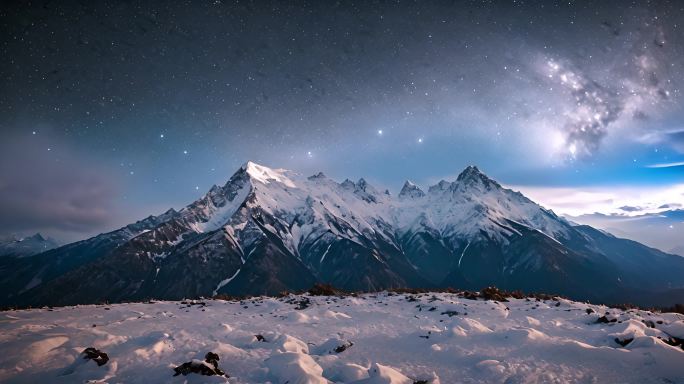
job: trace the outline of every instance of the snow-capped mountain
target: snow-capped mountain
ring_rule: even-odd
[[[17,265],[0,264],[4,277],[0,285],[9,295],[2,300],[6,304],[65,304],[164,298],[172,299],[215,295],[269,294],[306,289],[316,282],[325,282],[346,290],[374,290],[396,287],[451,287],[475,289],[493,284],[503,288],[558,293],[581,299],[621,301],[630,299],[632,290],[642,293],[684,287],[684,259],[597,231],[590,227],[575,226],[514,191],[506,189],[474,167],[467,167],[454,182],[442,181],[425,191],[408,181],[396,198],[371,186],[365,180],[337,182],[320,173],[307,178],[288,170],[268,168],[248,161],[222,186],[214,186],[205,196],[177,212],[172,210],[107,234],[34,256]]]
[[[31,236],[23,237],[10,236],[0,240],[0,257],[6,256],[19,257],[34,255],[57,247],[58,245],[56,241],[48,237],[45,237],[39,233],[37,233]]]

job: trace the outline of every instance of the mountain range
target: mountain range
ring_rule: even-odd
[[[608,215],[600,213],[586,214],[578,216],[567,216],[566,218],[574,222],[585,224],[598,228],[604,229],[617,236],[628,238],[677,255],[684,256],[684,235],[681,231],[681,225],[684,221],[684,210],[678,206],[672,207],[668,204],[660,208],[667,208],[656,212],[649,212],[645,213],[637,211],[626,212],[622,214],[612,214]]]
[[[4,238],[0,238],[0,257],[6,256],[21,257],[34,255],[57,247],[58,243],[53,239],[44,236],[39,233],[33,234],[35,235],[24,237],[19,237],[14,235],[8,236]]]
[[[303,290],[320,281],[349,291],[372,291],[397,287],[479,289],[491,285],[510,290],[559,294],[572,298],[597,302],[633,302],[649,305],[666,305],[678,300],[684,286],[684,259],[585,225],[572,224],[517,192],[505,188],[472,165],[461,172],[455,181],[441,181],[425,191],[407,180],[397,197],[376,189],[365,180],[337,182],[320,173],[307,178],[289,170],[268,168],[248,161],[222,186],[213,186],[206,195],[178,211],[172,209],[108,233],[31,256],[0,258],[0,305],[61,305],[142,300],[151,298],[166,299],[219,295],[258,295]]]

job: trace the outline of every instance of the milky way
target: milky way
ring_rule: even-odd
[[[468,164],[475,164],[504,183],[520,185],[592,185],[598,183],[672,183],[681,179],[681,167],[647,167],[654,164],[676,164],[684,159],[684,130],[680,88],[684,79],[683,5],[678,2],[540,2],[469,2],[454,6],[403,2],[396,4],[243,2],[211,1],[186,3],[161,1],[138,4],[114,2],[44,2],[4,4],[0,13],[0,162],[0,209],[7,213],[0,222],[0,233],[40,230],[70,232],[62,235],[77,238],[194,200],[216,183],[223,183],[246,160],[313,173],[321,170],[338,179],[364,177],[381,188],[398,189],[406,178],[425,184],[454,176]],[[49,184],[53,193],[35,194],[36,187]],[[41,204],[29,204],[26,195],[36,195]]]

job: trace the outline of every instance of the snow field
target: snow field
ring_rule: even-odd
[[[295,302],[305,297],[257,298],[241,301],[165,302],[98,305],[0,312],[0,383],[76,383],[80,382],[137,383],[281,383],[297,384],[320,383],[412,384],[416,382],[439,383],[520,383],[577,382],[684,383],[684,351],[663,341],[673,337],[684,338],[684,316],[671,313],[662,314],[636,310],[626,311],[564,300],[511,299],[507,302],[469,300],[449,293],[397,294],[384,292],[353,297],[306,296],[312,303],[306,308],[297,311]],[[190,375],[173,377],[173,367],[194,359],[201,361],[208,351],[220,355],[219,365],[230,377]],[[94,347],[108,354],[110,362],[100,367],[94,362],[81,359],[78,354],[88,347]],[[605,315],[609,323],[597,323],[598,318]],[[623,346],[615,340],[633,340]]]

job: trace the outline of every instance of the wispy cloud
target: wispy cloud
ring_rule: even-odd
[[[644,144],[655,145],[653,144],[668,146],[680,153],[684,153],[684,129],[680,128],[676,128],[674,129],[670,129],[648,132],[637,137],[637,141]]]
[[[90,233],[108,227],[116,212],[113,202],[116,197],[113,176],[107,169],[97,166],[92,159],[84,157],[59,140],[46,134],[28,135],[3,136],[3,140],[0,144],[0,213],[0,233],[21,233],[38,231],[52,235],[56,233],[61,238],[64,233]],[[86,168],[82,164],[89,164]]]
[[[681,162],[661,163],[648,165],[645,167],[650,168],[663,168],[680,167],[684,166],[684,161],[679,161]]]
[[[511,186],[512,189],[517,190],[543,206],[551,209],[560,214],[576,216],[598,212],[609,215],[613,214],[631,216],[649,213],[656,213],[679,206],[679,202],[684,198],[684,184],[676,184],[667,186],[626,186],[604,187],[556,187],[534,186]]]

